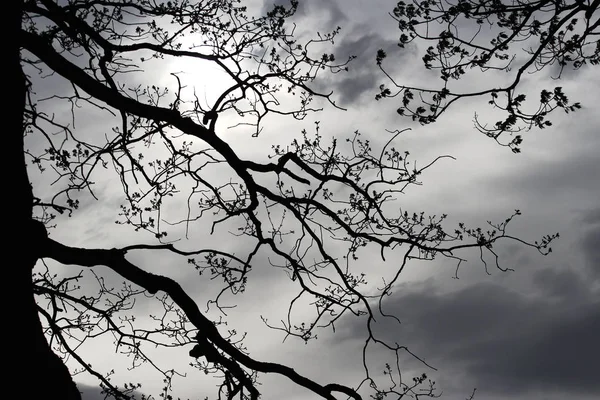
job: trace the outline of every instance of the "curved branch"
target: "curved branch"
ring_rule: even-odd
[[[179,306],[193,325],[208,339],[216,346],[230,356],[236,362],[256,371],[266,373],[275,373],[286,377],[297,384],[328,400],[336,400],[331,392],[341,392],[357,400],[362,400],[361,396],[352,389],[342,385],[332,384],[324,386],[298,373],[294,369],[280,364],[255,360],[242,352],[221,336],[214,324],[205,316],[201,312],[194,300],[189,296],[177,282],[169,278],[147,272],[128,261],[125,256],[127,252],[122,249],[91,249],[70,247],[48,238],[42,246],[40,254],[42,258],[50,258],[63,264],[90,267],[104,265],[111,269],[126,279],[140,286],[153,294],[163,290]],[[227,369],[235,367],[231,365],[226,365]]]

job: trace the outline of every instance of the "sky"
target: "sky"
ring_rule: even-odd
[[[521,154],[514,154],[473,129],[473,115],[490,116],[486,98],[463,101],[443,115],[434,125],[419,126],[397,116],[395,100],[375,102],[378,84],[389,83],[375,65],[375,51],[383,47],[389,54],[392,73],[401,81],[423,80],[419,48],[398,49],[395,23],[387,14],[394,7],[394,1],[302,0],[297,18],[300,34],[322,27],[343,27],[333,49],[339,60],[350,55],[357,56],[347,73],[322,78],[317,85],[330,88],[343,111],[330,107],[297,123],[274,117],[258,139],[238,131],[223,131],[222,136],[244,155],[260,158],[272,142],[287,143],[304,128],[311,130],[317,120],[323,134],[341,138],[357,130],[379,147],[391,137],[385,130],[412,128],[398,137],[397,146],[408,150],[421,166],[443,153],[456,158],[441,160],[421,176],[423,185],[412,187],[396,201],[401,207],[435,214],[448,213],[450,222],[484,223],[489,219],[503,219],[518,208],[523,214],[513,224],[511,234],[532,241],[545,234],[560,232],[560,238],[547,258],[534,250],[513,244],[499,247],[502,265],[515,271],[486,270],[475,253],[458,271],[451,260],[409,263],[391,295],[382,304],[387,313],[396,315],[400,322],[380,317],[374,327],[381,337],[407,346],[424,364],[405,353],[401,359],[403,377],[425,372],[435,380],[444,399],[465,399],[476,389],[476,399],[594,399],[600,396],[599,362],[600,358],[600,194],[599,134],[600,115],[595,108],[600,100],[598,68],[585,68],[564,77],[560,83],[573,100],[581,102],[584,108],[575,114],[553,113],[553,127],[527,132]],[[274,322],[284,317],[294,288],[284,273],[271,269],[264,257],[245,293],[225,300],[240,305],[228,313],[229,327],[248,332],[246,343],[252,355],[262,360],[286,363],[301,373],[319,380],[354,385],[363,377],[361,350],[365,337],[364,319],[347,317],[340,320],[335,333],[323,330],[316,341],[285,340],[280,332],[267,329],[261,321],[261,315]],[[51,236],[71,245],[98,247],[119,246],[151,240],[114,224],[119,208],[119,188],[109,174],[97,177],[97,200],[82,198],[82,207],[73,218],[61,220]],[[214,283],[201,277],[183,261],[164,254],[133,254],[130,259],[147,270],[176,278],[201,305],[215,292]],[[160,363],[186,371],[189,377],[174,380],[176,398],[201,398],[211,393],[213,382],[188,367],[187,348],[155,353]],[[144,369],[128,372],[121,358],[97,346],[86,350],[96,366],[118,369],[114,379],[144,381],[140,392],[157,395],[161,380]],[[263,377],[264,398],[310,399],[314,398],[278,377]],[[223,229],[210,236],[204,226],[192,227],[191,238],[219,244],[243,254],[249,246]],[[401,260],[395,253],[383,262],[368,248],[357,263],[370,276],[389,275]],[[91,134],[110,129],[102,115],[87,114],[84,108],[77,121],[77,130]],[[544,70],[524,78],[524,90],[538,91],[545,85],[557,85]],[[168,82],[168,73],[190,67],[168,59],[159,70],[151,70],[145,78]],[[390,354],[376,348],[369,353],[369,367],[379,375]],[[492,73],[464,82],[466,86],[502,82],[506,77]],[[93,378],[77,375],[85,399],[95,399]],[[155,310],[155,302],[137,304],[140,318]],[[63,90],[65,82],[47,80],[45,90],[52,92]],[[117,284],[120,279],[100,267],[93,269],[106,276],[107,281]],[[32,173],[33,184],[45,189],[43,177]],[[173,203],[172,213],[182,207]],[[382,283],[374,277],[373,286]],[[79,271],[69,266],[64,271]]]

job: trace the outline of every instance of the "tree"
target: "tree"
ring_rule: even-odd
[[[64,360],[71,359],[77,371],[96,377],[108,394],[125,400],[138,386],[113,384],[110,371],[98,370],[87,362],[80,345],[111,335],[118,351],[132,357],[132,368],[146,362],[163,374],[166,383],[163,396],[170,398],[176,370],[165,370],[153,360],[147,348],[187,347],[193,366],[220,379],[219,398],[257,399],[260,374],[279,374],[321,398],[334,399],[337,394],[360,400],[359,387],[371,388],[375,396],[413,394],[434,395],[434,389],[425,376],[385,387],[367,370],[365,380],[353,387],[315,381],[286,365],[259,360],[244,350],[243,336],[226,329],[222,319],[210,319],[176,279],[153,273],[130,259],[136,252],[168,253],[207,276],[225,282],[210,306],[221,308],[222,295],[243,293],[261,254],[268,254],[272,268],[285,268],[299,295],[290,305],[290,314],[302,299],[311,304],[315,313],[309,321],[289,320],[271,327],[303,341],[314,339],[319,328],[331,327],[346,314],[362,317],[370,328],[379,308],[409,260],[446,257],[460,265],[462,252],[476,249],[497,259],[494,245],[501,240],[516,240],[546,254],[555,235],[530,244],[511,236],[507,229],[515,214],[486,228],[447,227],[442,216],[398,210],[388,205],[400,192],[418,183],[419,175],[434,163],[417,168],[407,153],[394,148],[395,133],[383,148],[375,148],[357,132],[343,141],[323,137],[318,123],[312,134],[305,130],[286,147],[274,144],[268,159],[254,160],[242,156],[223,138],[224,120],[258,137],[268,116],[277,115],[300,119],[320,109],[319,101],[337,107],[331,96],[311,88],[317,74],[344,71],[348,60],[339,61],[321,49],[336,38],[338,30],[302,42],[293,36],[294,25],[289,23],[297,8],[296,0],[256,17],[236,1],[72,0],[19,0],[9,12],[13,40],[6,46],[11,73],[8,152],[21,155],[12,175],[15,211],[11,216],[24,233],[15,237],[14,248],[27,239],[29,249],[18,256],[19,265],[9,271],[26,319],[26,331],[35,334],[30,366],[38,380],[29,397],[80,398]],[[78,217],[80,205],[96,199],[95,181],[111,175],[123,186],[117,223],[138,232],[143,240],[118,248],[78,247],[51,237],[52,227],[68,216]],[[172,57],[211,66],[225,76],[226,87],[211,102],[180,74],[172,74],[167,88],[136,83]],[[395,276],[374,294],[364,292],[366,281],[357,261],[363,248],[378,248],[383,259],[394,252],[402,257]],[[95,294],[77,286],[82,273],[56,274],[57,265],[86,267],[105,266],[126,281],[119,290],[106,285],[100,270],[92,270],[99,290]],[[127,313],[137,298],[153,297],[165,308],[162,316],[149,316],[154,327],[140,326]],[[242,257],[209,242],[208,236],[222,225],[236,232],[233,238],[250,245]],[[112,129],[77,130],[76,125],[94,112]],[[364,349],[380,345],[395,353],[410,351],[401,345],[383,342],[370,329]],[[208,232],[201,241],[186,240],[189,228],[196,226]],[[16,338],[15,346],[31,348],[29,338]],[[234,178],[221,180],[218,170]],[[174,217],[183,209],[184,219]],[[209,70],[198,67],[199,75]]]
[[[384,65],[385,51],[378,50],[376,62],[392,81],[393,90],[382,84],[377,99],[402,96],[401,104],[397,111],[423,124],[434,122],[454,103],[470,97],[490,96],[489,104],[503,112],[506,117],[490,126],[475,115],[475,126],[481,132],[517,152],[522,141],[521,131],[534,127],[542,129],[553,124],[546,116],[556,109],[572,112],[582,107],[578,102],[571,103],[560,86],[542,89],[537,102],[526,103],[527,95],[519,90],[526,75],[549,69],[555,79],[560,79],[565,70],[577,70],[587,65],[596,66],[600,65],[600,19],[596,12],[600,6],[600,0],[557,1],[553,0],[519,0],[509,1],[491,0],[424,0],[411,2],[399,1],[392,14],[400,31],[398,46],[402,48],[413,43],[427,46],[422,59],[426,69],[438,72],[442,82],[440,88],[410,86],[397,82],[387,73]],[[507,83],[499,87],[482,86],[476,89],[462,89],[457,80],[482,72],[488,75],[490,71],[505,72],[509,75]],[[513,138],[507,142],[500,141],[503,134]]]

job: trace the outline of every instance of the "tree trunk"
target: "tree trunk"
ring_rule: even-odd
[[[5,126],[3,141],[6,145],[3,159],[8,162],[4,171],[9,176],[10,188],[4,193],[6,205],[11,208],[3,210],[12,224],[6,235],[10,237],[8,245],[4,252],[12,253],[12,262],[5,261],[6,286],[5,309],[10,308],[15,318],[11,321],[7,320],[7,332],[14,327],[10,352],[14,357],[5,360],[5,364],[12,363],[9,374],[18,380],[8,380],[9,386],[25,379],[31,384],[15,388],[21,393],[21,397],[36,399],[52,399],[81,400],[81,396],[67,368],[62,361],[50,348],[43,332],[33,293],[32,270],[38,259],[36,253],[39,246],[31,229],[37,227],[32,222],[33,193],[29,181],[25,164],[23,133],[24,112],[26,95],[26,83],[20,61],[20,45],[19,36],[23,6],[23,0],[12,0],[10,6],[3,7],[3,12],[7,13],[4,28],[8,28],[5,37],[3,53],[6,71],[3,96],[7,100],[3,117]]]

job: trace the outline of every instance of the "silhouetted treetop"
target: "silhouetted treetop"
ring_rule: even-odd
[[[565,71],[578,70],[585,65],[598,66],[600,59],[600,16],[598,12],[600,1],[596,0],[417,0],[398,2],[391,15],[398,23],[400,34],[398,45],[402,48],[413,43],[425,51],[422,59],[426,69],[439,72],[439,85],[415,86],[397,80],[387,73],[384,60],[388,54],[379,49],[376,58],[377,63],[390,79],[393,86],[382,85],[377,98],[400,97],[399,114],[408,116],[424,125],[433,122],[456,101],[471,97],[488,96],[490,105],[504,113],[504,118],[490,125],[475,115],[475,125],[478,130],[518,152],[522,137],[518,132],[534,127],[543,128],[551,125],[547,115],[558,108],[571,113],[582,106],[578,103],[571,103],[561,86],[548,87],[540,91],[535,100],[525,100],[536,96],[522,92],[522,84],[527,75],[545,70],[555,79],[559,79]],[[476,89],[464,90],[456,81],[476,76],[476,72],[483,72],[484,83]],[[492,71],[505,72],[507,76],[489,75]],[[501,134],[510,134],[510,141],[502,140]]]

